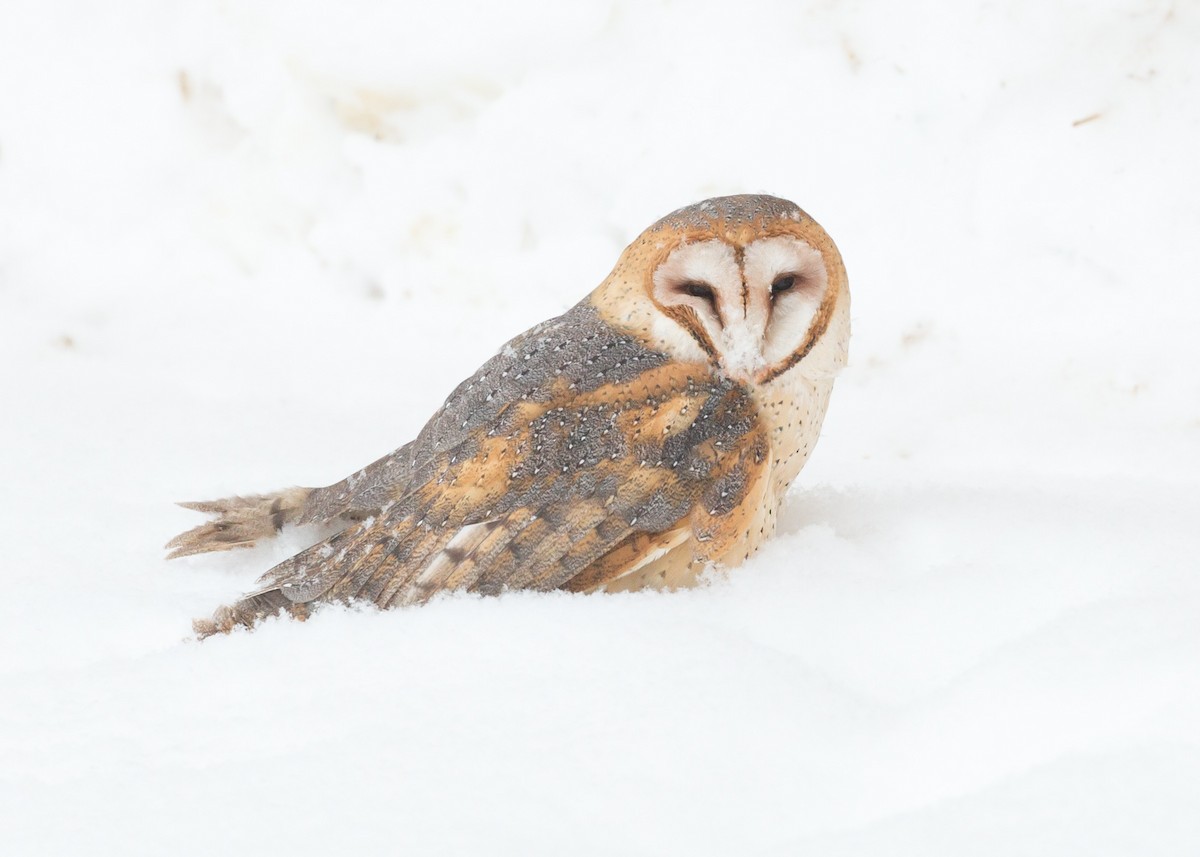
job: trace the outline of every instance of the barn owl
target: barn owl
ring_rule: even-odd
[[[792,202],[762,194],[712,198],[665,215],[625,249],[609,276],[574,308],[517,336],[453,391],[413,441],[334,485],[181,505],[215,518],[167,543],[173,557],[251,545],[290,524],[336,524],[340,531],[267,571],[256,590],[194,625],[201,638],[284,612],[303,619],[320,602],[366,602],[385,608],[422,603],[439,592],[462,590],[491,595],[507,589],[606,591],[687,587],[708,567],[735,567],[756,552],[775,529],[782,497],[814,448],[836,374],[848,358],[849,291],[842,259],[829,235]]]

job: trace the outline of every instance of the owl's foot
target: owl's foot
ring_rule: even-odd
[[[254,546],[258,540],[273,536],[285,525],[297,520],[311,489],[297,487],[270,494],[227,498],[211,501],[179,503],[182,507],[214,516],[215,519],[172,538],[164,547],[169,550],[168,559],[208,552]]]

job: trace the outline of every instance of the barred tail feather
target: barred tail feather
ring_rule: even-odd
[[[172,559],[201,553],[253,546],[261,539],[272,537],[285,525],[298,522],[312,488],[293,487],[275,493],[197,502],[181,502],[179,506],[211,515],[214,519],[177,536],[164,546],[170,551],[167,558]]]

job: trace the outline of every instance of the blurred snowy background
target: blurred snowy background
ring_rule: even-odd
[[[1090,2],[675,2],[481,3],[6,0],[0,28],[0,506],[0,850],[5,854],[315,854],[1196,855],[1200,846],[1200,3],[1157,0]],[[332,482],[411,438],[452,387],[513,334],[572,305],[604,277],[626,243],[664,212],[707,196],[760,190],[795,199],[836,237],[851,273],[855,334],[820,445],[790,498],[782,534],[758,560],[706,589],[667,596],[451,598],[418,610],[376,614],[340,610],[196,645],[187,628],[305,541],[303,532],[240,555],[163,563],[161,543],[199,520],[171,501]]]

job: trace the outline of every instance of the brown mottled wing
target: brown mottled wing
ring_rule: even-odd
[[[698,560],[706,557],[703,546],[737,507],[763,485],[768,444],[747,391],[701,367],[672,365],[604,327],[606,333],[591,340],[593,357],[579,357],[579,364],[597,369],[588,379],[555,364],[536,389],[521,390],[484,425],[454,418],[462,431],[410,465],[410,478],[379,496],[379,512],[275,567],[262,578],[262,590],[218,614],[201,632],[252,623],[259,616],[284,610],[303,615],[311,602],[365,600],[383,607],[422,602],[439,591],[461,589],[493,594],[504,589],[595,588],[635,568],[658,546],[678,544],[681,530],[698,536]],[[544,349],[565,359],[587,352],[547,339]],[[518,351],[519,366],[545,367],[545,353],[525,359]],[[496,384],[482,369],[470,383]],[[440,414],[453,409],[454,395]]]
[[[295,523],[304,524],[375,515],[409,484],[419,484],[432,461],[441,454],[471,442],[472,438],[495,427],[505,411],[518,402],[547,403],[553,383],[560,382],[572,390],[586,391],[614,381],[629,380],[642,371],[667,363],[667,356],[646,350],[632,339],[615,331],[601,320],[592,306],[583,301],[561,316],[546,321],[515,337],[469,378],[460,384],[424,427],[416,439],[334,485],[312,489]]]
[[[602,322],[591,305],[583,302],[561,316],[542,323],[516,337],[467,380],[458,386],[426,425],[416,439],[333,485],[315,488],[292,488],[269,494],[233,497],[212,501],[182,503],[183,507],[210,514],[214,519],[177,536],[167,543],[169,558],[249,546],[270,537],[288,524],[347,523],[378,515],[384,506],[422,478],[422,472],[439,454],[461,446],[482,431],[487,432],[515,402],[546,402],[552,382],[562,382],[571,389],[588,390],[607,380],[628,379],[640,371],[665,363],[665,355],[647,351]]]

